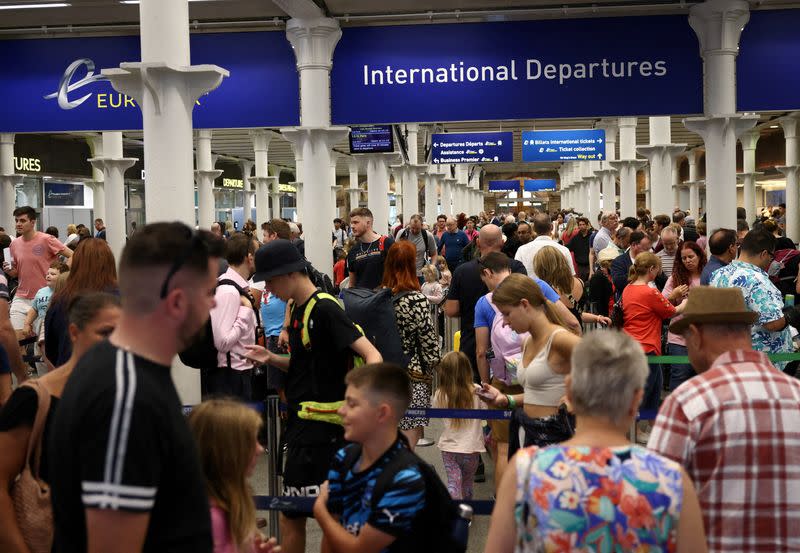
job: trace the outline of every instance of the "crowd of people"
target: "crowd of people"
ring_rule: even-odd
[[[0,281],[0,551],[17,553],[48,551],[127,551],[305,552],[307,518],[312,514],[323,531],[322,552],[464,551],[451,527],[459,516],[450,500],[471,500],[485,461],[492,461],[496,501],[485,551],[776,551],[800,551],[800,382],[794,377],[797,362],[768,355],[794,353],[800,314],[793,304],[800,253],[784,234],[781,208],[749,223],[742,212],[737,229],[712,229],[678,209],[670,215],[602,213],[595,222],[573,211],[461,214],[428,222],[416,214],[390,228],[375,228],[372,212],[363,207],[332,223],[333,276],[321,273],[305,258],[302,224],[275,219],[232,231],[221,224],[195,231],[180,223],[152,223],[132,233],[118,261],[104,240],[103,221],[95,222],[96,236],[69,229],[66,242],[36,229],[37,211],[24,206],[15,210],[16,238],[0,235],[10,249]],[[263,451],[264,416],[246,405],[276,393],[286,408],[281,423],[283,496],[314,498],[313,514],[291,502],[280,509],[280,543],[261,534],[248,481]],[[430,424],[425,408],[508,411],[510,419],[446,419],[437,444],[446,471],[441,479],[413,452]],[[186,366],[199,369],[203,400],[186,418],[169,370],[177,355]],[[458,351],[445,351],[438,315],[461,319]],[[679,362],[662,363],[661,355],[679,356]]]

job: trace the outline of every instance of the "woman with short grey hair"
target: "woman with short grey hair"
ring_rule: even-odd
[[[647,360],[639,344],[626,334],[613,330],[598,330],[586,335],[574,349],[571,358],[571,373],[566,378],[567,399],[576,416],[576,432],[569,441],[543,448],[532,447],[520,450],[512,459],[500,485],[485,551],[493,553],[534,552],[557,550],[626,551],[651,550],[706,553],[707,547],[699,505],[693,484],[679,464],[628,441],[625,433],[635,419],[648,375]]]

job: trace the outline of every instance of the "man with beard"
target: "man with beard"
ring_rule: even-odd
[[[591,260],[593,252],[590,242],[590,228],[589,220],[585,217],[577,217],[578,233],[565,245],[570,250],[574,257],[577,268],[577,274],[586,284],[593,274]]]
[[[184,418],[181,403],[169,372],[175,354],[189,346],[206,323],[214,303],[219,252],[210,252],[206,233],[195,233],[185,224],[163,222],[144,226],[128,241],[121,255],[119,275],[122,315],[109,339],[93,347],[76,365],[64,390],[49,435],[49,459],[59,459],[49,467],[56,543],[60,552],[113,551],[119,552],[162,551],[211,553],[213,547],[208,499],[195,445]]]

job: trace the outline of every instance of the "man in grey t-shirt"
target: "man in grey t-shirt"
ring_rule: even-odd
[[[428,263],[434,263],[436,259],[437,253],[436,242],[433,234],[423,229],[423,223],[421,215],[415,214],[410,218],[408,227],[398,231],[395,240],[409,240],[415,245],[417,253],[416,262],[417,276],[421,277],[423,268],[426,264],[426,255],[429,259]]]

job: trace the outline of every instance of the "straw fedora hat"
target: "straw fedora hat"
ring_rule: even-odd
[[[690,289],[687,303],[681,318],[668,326],[671,333],[680,334],[686,330],[690,324],[752,324],[758,319],[758,314],[747,309],[741,288],[718,288],[707,286],[701,286]]]

